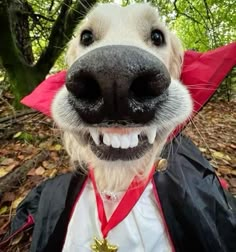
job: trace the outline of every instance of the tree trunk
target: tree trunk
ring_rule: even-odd
[[[48,40],[48,43],[38,60],[37,63],[33,64],[32,46],[30,41],[28,15],[35,15],[32,8],[26,0],[0,0],[0,32],[1,36],[0,49],[0,63],[5,69],[8,75],[13,93],[15,97],[15,106],[19,107],[21,106],[19,102],[23,97],[29,93],[45,78],[57,59],[63,51],[67,43],[72,36],[74,29],[82,18],[97,0],[89,0],[89,4],[87,0],[80,0],[76,1],[66,0],[61,1],[60,11],[51,29],[51,33]]]
[[[32,64],[34,63],[34,59],[31,41],[30,35],[29,24],[29,14],[33,12],[33,10],[29,7],[31,7],[27,2],[26,0],[12,0],[10,3],[9,8],[9,12],[12,25],[12,30],[13,30],[15,34],[16,42],[17,46],[22,53],[25,60],[27,64]]]
[[[11,88],[15,98],[14,101],[14,106],[17,108],[23,107],[20,103],[20,101],[24,96],[28,94],[45,78],[45,74],[41,72],[35,71],[37,70],[33,67],[28,66],[23,64],[18,66],[11,69],[8,68],[7,70],[9,78],[11,84]]]

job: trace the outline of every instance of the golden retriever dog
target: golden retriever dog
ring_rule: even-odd
[[[236,219],[234,199],[224,192],[210,164],[189,139],[183,137],[179,146],[179,136],[165,146],[176,128],[189,118],[193,110],[192,98],[186,87],[179,81],[183,56],[183,51],[180,41],[166,27],[160,20],[157,10],[149,4],[135,4],[124,7],[114,4],[98,4],[88,14],[76,30],[75,36],[69,44],[66,59],[69,67],[66,76],[65,85],[57,92],[52,104],[52,115],[63,134],[65,146],[77,172],[71,172],[46,181],[31,191],[24,201],[18,208],[8,236],[2,244],[3,246],[24,229],[33,228],[31,252],[46,252],[58,251],[69,252],[123,252],[216,251],[235,251],[235,241]],[[166,157],[168,162],[166,172],[154,172],[161,167],[159,160]]]
[[[139,176],[140,180],[146,179],[154,162],[160,158],[162,149],[172,131],[189,117],[192,111],[192,103],[189,92],[179,80],[183,55],[183,50],[179,40],[161,21],[157,10],[149,4],[135,4],[125,7],[114,4],[101,4],[94,7],[88,14],[76,30],[75,36],[70,43],[66,57],[69,68],[65,85],[57,94],[52,105],[52,114],[57,124],[63,131],[65,146],[73,163],[78,164],[84,172],[91,166],[94,170],[94,174],[97,185],[99,191],[117,192],[125,190],[135,176]]]

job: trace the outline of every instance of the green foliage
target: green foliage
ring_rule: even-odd
[[[234,0],[192,0],[152,0],[151,2],[158,7],[162,15],[164,15],[166,21],[173,30],[175,30],[184,43],[186,49],[193,49],[199,51],[204,51],[224,45],[236,40],[236,19],[235,4]]]
[[[0,16],[1,26],[0,30],[3,37],[2,43],[5,48],[0,48],[0,62],[1,64],[0,75],[2,79],[4,66],[11,81],[11,87],[18,99],[24,94],[31,90],[47,75],[49,71],[56,72],[66,67],[64,60],[64,53],[67,42],[71,39],[73,27],[69,32],[68,29],[75,26],[91,6],[96,0],[91,1],[85,0],[65,0],[61,1],[47,0],[14,0],[10,1],[4,0],[0,4]],[[124,6],[131,3],[150,2],[158,8],[163,19],[171,29],[175,30],[183,42],[185,48],[200,51],[206,51],[231,42],[236,40],[236,23],[235,0],[152,0],[148,1],[142,0],[120,0],[121,4]],[[4,35],[6,31],[7,25],[11,25],[11,37]],[[6,18],[6,14],[10,16],[10,23],[3,24],[1,20],[7,21],[1,18]],[[115,0],[97,0],[97,2],[105,3],[110,2],[118,2]],[[16,33],[18,26],[22,26],[20,32]],[[16,70],[12,71],[12,68],[23,66]],[[1,55],[7,52],[4,59]],[[4,4],[8,6],[6,10],[1,8],[5,8]],[[9,69],[9,63],[14,64]],[[227,85],[228,89],[232,85]],[[87,5],[85,9],[83,5]]]
[[[33,135],[27,132],[25,132],[19,131],[21,132],[17,132],[13,137],[15,139],[20,140],[26,142],[32,142],[34,139]]]
[[[36,62],[39,58],[41,54],[45,49],[48,44],[51,31],[54,23],[58,16],[60,12],[61,5],[62,5],[61,1],[43,0],[28,0],[29,5],[32,7],[32,15],[29,15],[30,30],[30,34],[32,46]],[[68,38],[69,42],[70,38]]]

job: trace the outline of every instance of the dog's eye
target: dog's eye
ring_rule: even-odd
[[[151,34],[151,40],[153,41],[154,45],[159,46],[163,45],[165,42],[164,36],[162,32],[160,30],[156,29],[152,31]]]
[[[88,30],[84,30],[81,34],[80,43],[85,46],[88,46],[94,42],[94,37],[92,31]]]

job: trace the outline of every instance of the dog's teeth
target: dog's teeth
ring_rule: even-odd
[[[102,141],[104,145],[111,146],[114,148],[118,148],[125,149],[132,148],[137,146],[139,142],[138,135],[141,133],[139,132],[132,132],[134,133],[126,134],[119,134],[103,133]],[[97,138],[97,135],[91,132],[92,137],[94,138],[94,134]],[[99,137],[99,134],[98,135]]]
[[[100,143],[99,138],[99,134],[96,130],[92,129],[90,129],[90,134],[93,140],[96,144],[97,145],[101,144]]]
[[[137,133],[133,133],[131,134],[130,135],[130,145],[131,149],[132,147],[136,147],[138,144],[138,134]]]
[[[122,149],[126,149],[129,148],[130,144],[130,139],[129,135],[122,135],[124,136],[120,136],[120,144]]]
[[[120,148],[120,138],[116,135],[110,135],[110,139],[112,147],[115,148]]]
[[[111,144],[111,140],[110,137],[106,132],[103,136],[103,143],[108,146],[112,145]]]
[[[154,143],[156,135],[156,129],[157,128],[153,127],[148,129],[147,130],[146,132],[149,143],[152,144]]]

